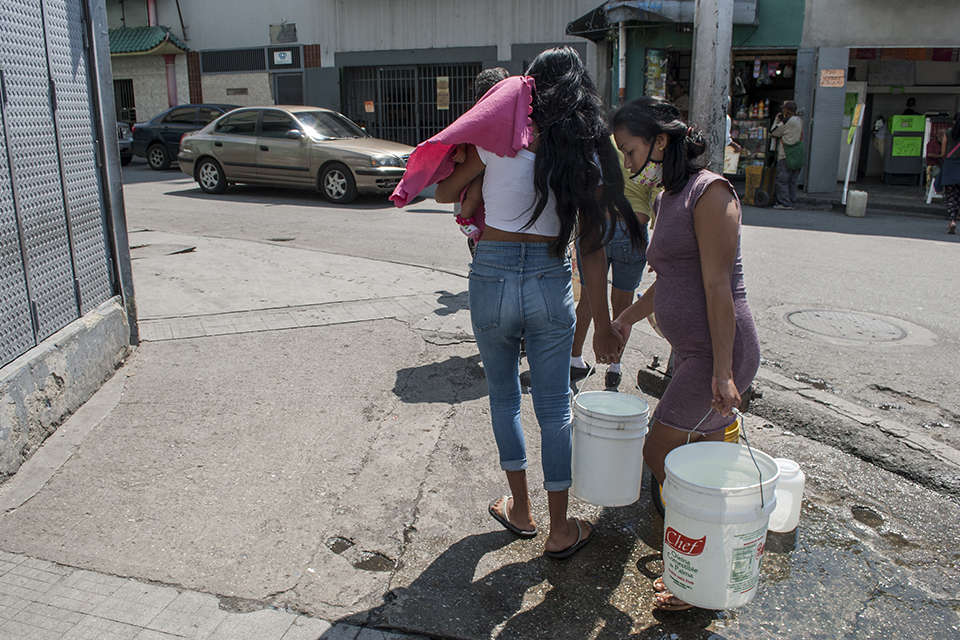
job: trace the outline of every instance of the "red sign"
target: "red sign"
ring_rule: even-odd
[[[672,548],[683,555],[692,556],[699,556],[703,551],[705,546],[706,536],[699,539],[693,539],[683,535],[671,527],[668,527],[664,536],[664,541]]]

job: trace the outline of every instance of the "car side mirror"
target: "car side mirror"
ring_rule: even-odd
[[[296,129],[293,129],[286,132],[286,138],[296,140],[300,140],[303,136],[302,132]]]

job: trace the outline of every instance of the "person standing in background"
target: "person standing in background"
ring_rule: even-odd
[[[636,248],[631,242],[626,226],[620,222],[616,227],[613,238],[604,248],[607,259],[608,270],[612,270],[612,284],[610,300],[614,319],[632,304],[635,291],[639,287],[646,264],[645,250]],[[651,200],[662,190],[633,180],[632,173],[623,166],[623,154],[617,149],[624,178],[624,193],[636,216],[643,232],[643,243],[647,243],[647,226],[651,216]],[[591,370],[581,355],[591,321],[591,311],[589,295],[583,288],[576,310],[576,327],[570,365],[571,382],[585,378]],[[622,379],[621,362],[609,364],[605,377],[605,387],[617,389]],[[578,268],[581,261],[579,243],[577,249]],[[582,272],[580,278],[583,283]]]
[[[943,162],[941,169],[940,184],[942,188],[944,200],[949,215],[948,234],[956,234],[956,219],[960,211],[960,111],[955,115],[953,126],[941,132],[940,139]]]
[[[907,108],[903,111],[902,115],[906,116],[910,116],[921,115],[915,108],[916,104],[916,99],[911,97],[907,101],[906,106]]]
[[[800,169],[789,169],[787,165],[786,156],[784,145],[792,145],[798,143],[802,138],[802,121],[797,114],[797,104],[793,101],[784,102],[781,112],[777,114],[770,136],[779,139],[777,154],[777,164],[775,189],[777,201],[773,208],[783,210],[791,210],[795,208],[798,182]]]

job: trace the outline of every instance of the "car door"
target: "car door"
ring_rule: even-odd
[[[259,109],[247,109],[232,112],[218,121],[211,133],[211,151],[223,168],[228,181],[233,182],[255,182],[257,178],[256,164],[257,132],[257,124],[260,113]]]
[[[180,140],[185,133],[196,130],[196,114],[197,108],[192,106],[173,109],[165,115],[160,124],[160,136],[169,152],[171,157],[175,159],[179,150]]]
[[[288,113],[279,110],[265,109],[262,116],[257,148],[257,173],[260,181],[283,186],[313,186],[314,182],[310,169],[310,146],[300,127]],[[287,137],[290,131],[300,132],[300,138],[292,139]]]

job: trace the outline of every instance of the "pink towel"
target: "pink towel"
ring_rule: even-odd
[[[500,156],[514,157],[518,152],[533,141],[532,122],[530,116],[532,112],[532,93],[535,87],[533,79],[525,76],[514,76],[501,81],[487,92],[474,106],[441,132],[420,144],[410,156],[404,176],[389,199],[399,207],[405,206],[425,188],[446,178],[452,173],[455,165],[451,158],[458,144],[467,143],[479,146]]]

